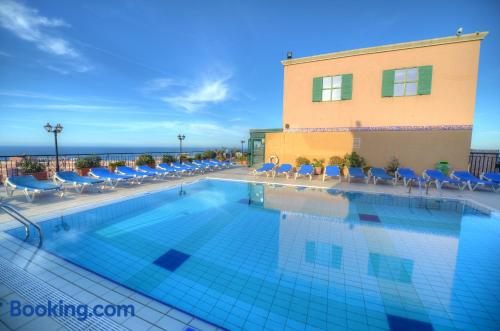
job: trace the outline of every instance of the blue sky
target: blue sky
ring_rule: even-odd
[[[280,127],[282,111],[282,60],[290,49],[296,57],[408,41],[453,35],[457,27],[462,26],[465,33],[491,31],[482,45],[473,139],[473,148],[500,148],[500,97],[498,79],[500,75],[500,1],[356,1],[53,1],[22,1],[0,0],[0,145],[51,145],[50,137],[43,131],[42,124],[61,122],[65,128],[60,140],[63,145],[136,146],[177,146],[176,136],[180,131],[186,135],[186,145],[195,147],[238,146],[241,139],[247,137],[249,128]]]

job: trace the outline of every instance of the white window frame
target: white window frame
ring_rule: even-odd
[[[342,100],[342,95],[341,91],[342,87],[342,75],[334,75],[332,76],[323,76],[322,79],[323,79],[322,83],[322,93],[321,97],[322,97],[321,101],[338,101]],[[325,78],[329,78],[331,80],[331,84],[330,87],[325,87]],[[334,86],[333,82],[335,78],[338,78],[339,82],[339,86]],[[329,92],[330,97],[325,99],[324,96],[325,91],[329,91],[330,93]],[[338,90],[338,98],[333,99],[332,97],[335,90],[336,93]]]
[[[418,94],[418,90],[419,72],[418,67],[412,67],[410,68],[405,68],[395,69],[394,78],[393,91],[393,96],[397,97],[410,96],[414,96]],[[414,94],[408,94],[407,87],[408,84],[415,84],[415,90]],[[411,70],[416,70],[416,79],[408,79],[408,72]],[[402,81],[397,81],[396,79],[398,70],[399,72],[404,70],[404,77]],[[401,95],[397,95],[396,92],[396,86],[398,85],[402,85],[403,87],[403,92]]]

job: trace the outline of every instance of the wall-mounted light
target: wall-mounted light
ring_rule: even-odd
[[[287,54],[287,59],[292,59],[293,55],[292,51],[288,51]]]
[[[287,122],[285,125],[285,129],[289,129],[290,127],[290,126]]]

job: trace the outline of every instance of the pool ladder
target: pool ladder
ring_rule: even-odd
[[[29,239],[30,235],[30,225],[32,226],[38,231],[39,235],[39,242],[38,247],[41,247],[43,242],[43,232],[40,226],[34,222],[33,222],[24,216],[18,211],[14,208],[6,203],[0,202],[0,209],[22,224],[24,226],[25,232],[25,241]]]

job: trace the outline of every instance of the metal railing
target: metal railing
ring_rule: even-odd
[[[6,203],[0,202],[0,209],[23,225],[25,230],[25,241],[29,239],[30,235],[30,226],[32,226],[36,229],[39,234],[39,243],[38,247],[41,247],[43,243],[43,232],[40,226],[34,222],[31,221],[14,208]]]
[[[478,176],[484,172],[500,172],[500,152],[481,152],[471,151],[469,157],[469,170],[473,175]]]
[[[147,154],[152,155],[156,163],[161,163],[163,155],[170,155],[177,159],[178,159],[180,153],[176,152],[143,152],[139,153],[109,153],[87,154],[59,154],[59,165],[61,171],[76,171],[75,162],[80,157],[93,156],[97,156],[101,157],[101,166],[106,167],[113,162],[123,161],[128,166],[134,167],[136,159],[143,154]],[[51,177],[54,173],[56,168],[56,162],[55,155],[45,154],[47,155],[12,155],[4,156],[0,155],[0,183],[3,183],[6,177],[23,175],[19,165],[23,156],[28,156],[36,160],[44,166],[47,177]],[[193,157],[197,154],[203,153],[203,151],[191,151],[182,153],[182,156]]]

